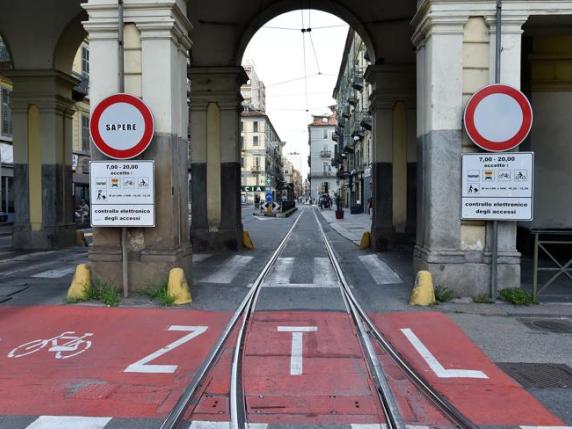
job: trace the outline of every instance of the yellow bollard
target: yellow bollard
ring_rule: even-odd
[[[254,249],[254,245],[252,241],[248,232],[249,231],[243,231],[243,247],[249,250],[253,250]]]
[[[73,278],[67,293],[67,299],[72,301],[77,300],[86,300],[92,286],[91,283],[91,273],[87,264],[79,264],[76,268]]]
[[[190,303],[192,300],[191,295],[189,290],[189,286],[186,280],[184,271],[180,268],[174,268],[170,270],[168,279],[167,294],[173,298],[175,305],[181,305]]]
[[[419,271],[417,274],[415,284],[410,296],[409,304],[411,305],[426,306],[435,304],[436,301],[435,296],[431,273],[428,271]]]
[[[271,204],[269,205],[268,205],[267,209],[267,213],[268,215],[272,215],[272,204]]]
[[[371,244],[371,237],[370,232],[364,232],[360,243],[360,249],[363,250],[370,248]]]

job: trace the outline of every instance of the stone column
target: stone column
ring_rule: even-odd
[[[247,81],[247,76],[242,67],[191,67],[188,72],[191,83],[191,98],[190,121],[191,138],[192,212],[191,239],[194,249],[198,251],[224,249],[237,250],[242,242],[242,230],[240,198],[241,173],[240,156],[240,112],[242,111],[240,89],[241,85]]]
[[[72,189],[72,117],[73,113],[72,88],[79,82],[70,76],[54,70],[29,70],[13,72],[9,74],[14,86],[12,97],[14,144],[14,178],[15,212],[16,218],[13,230],[12,247],[20,249],[51,249],[75,245],[75,225],[73,221]]]
[[[435,285],[445,286],[463,297],[488,293],[490,288],[491,246],[491,231],[483,222],[461,221],[461,153],[481,151],[468,140],[463,129],[462,118],[465,105],[472,94],[482,86],[493,82],[494,68],[494,30],[490,26],[495,17],[494,1],[469,14],[471,3],[450,4],[444,1],[424,1],[413,22],[416,27],[413,41],[417,48],[417,69],[418,213],[417,242],[414,255],[415,268],[432,271]],[[499,265],[498,270],[499,288],[520,287],[520,255],[516,250],[515,222],[501,222],[499,238]],[[502,83],[519,84],[513,79],[520,74],[520,42],[514,39],[514,26],[509,26],[510,48],[503,56]],[[519,71],[508,79],[507,70]],[[513,20],[514,12],[507,18],[507,24]]]
[[[158,2],[154,4],[125,0],[125,83],[126,92],[142,98],[154,115],[155,133],[149,149],[137,159],[155,160],[156,224],[155,228],[128,228],[129,289],[140,289],[166,280],[169,270],[174,267],[183,268],[190,276],[191,260],[188,218],[188,181],[187,92],[186,69],[190,40],[188,36],[191,26],[185,15],[185,6],[183,1]],[[106,97],[118,91],[117,1],[111,0],[91,0],[82,6],[88,11],[89,19],[84,25],[89,34],[91,62],[90,85],[90,100],[93,106]],[[116,228],[95,228],[94,245],[89,254],[91,267],[95,277],[110,282],[118,287],[122,284],[121,231]],[[106,158],[92,145],[92,160]]]
[[[408,183],[414,179],[410,173],[410,165],[415,159],[414,151],[408,149],[414,139],[415,131],[414,115],[415,101],[415,72],[413,66],[403,65],[374,65],[367,68],[365,77],[374,87],[370,100],[370,108],[373,118],[373,194],[372,239],[376,250],[384,250],[404,239],[407,231],[408,217],[411,217],[411,208],[407,206],[411,201],[410,195],[416,189]]]

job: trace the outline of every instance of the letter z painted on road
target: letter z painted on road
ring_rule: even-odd
[[[160,357],[161,356],[191,340],[206,332],[208,328],[207,326],[188,326],[172,325],[167,329],[170,331],[175,331],[190,332],[190,333],[160,349],[150,354],[138,361],[129,365],[124,371],[128,373],[174,373],[178,367],[178,365],[149,365],[149,362]]]

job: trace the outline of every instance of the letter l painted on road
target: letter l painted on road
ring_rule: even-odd
[[[433,371],[439,378],[472,378],[487,379],[489,378],[484,372],[476,370],[456,369],[445,369],[428,349],[414,333],[411,329],[405,328],[407,329],[401,329],[401,331]]]
[[[292,332],[291,362],[290,363],[290,375],[301,375],[303,372],[303,332],[314,332],[318,331],[318,328],[314,326],[308,326],[306,327],[277,327],[277,332]]]

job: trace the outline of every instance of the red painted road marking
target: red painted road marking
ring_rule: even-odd
[[[0,414],[13,415],[74,415],[128,417],[162,417],[169,411],[220,334],[229,316],[222,313],[181,310],[131,309],[116,309],[85,307],[3,307],[0,328],[0,366],[2,373],[0,380]],[[57,344],[63,357],[59,359],[51,341],[40,347],[42,341],[27,347],[17,348],[36,339],[52,340],[67,331],[74,331],[77,337],[89,332],[90,347],[69,345],[69,339]],[[175,371],[166,373],[126,373],[125,369],[138,362],[140,368],[149,369],[153,365]],[[208,326],[208,330],[193,338],[187,338],[201,331],[181,332],[169,330],[172,326],[195,327]],[[18,357],[7,357],[15,349],[17,354],[25,350],[31,353]],[[178,342],[185,342],[160,354],[156,352]],[[154,356],[146,365],[141,365],[144,358]],[[82,350],[80,354],[70,355]]]
[[[427,379],[436,389],[442,393],[463,413],[477,425],[506,426],[562,426],[563,422],[552,414],[518,384],[492,363],[488,358],[462,331],[454,322],[441,313],[392,313],[374,316],[377,325],[389,338],[392,344],[397,347],[409,363]],[[401,329],[410,329],[420,340],[446,370],[458,370],[468,368],[481,371],[489,378],[441,378],[433,371],[424,358],[403,333]]]
[[[220,334],[228,319],[229,314],[185,310],[117,309],[59,306],[43,307],[3,307],[0,328],[0,414],[17,415],[67,415],[103,417],[162,417],[170,410]],[[318,424],[378,424],[383,422],[378,403],[352,322],[346,313],[326,312],[256,312],[247,340],[244,372],[249,420],[261,423]],[[551,414],[521,387],[497,368],[463,333],[451,320],[439,313],[395,313],[375,317],[381,328],[409,361],[477,425],[502,426],[562,426],[562,422]],[[444,419],[414,388],[388,356],[378,349],[381,358],[407,423],[411,425],[448,426]],[[208,375],[203,393],[192,418],[207,421],[228,421],[228,400],[231,347],[226,349],[216,367]],[[437,373],[450,370],[480,371],[490,378],[440,378]],[[300,328],[313,331],[300,336],[302,353],[293,352],[293,334],[278,331],[279,327],[294,330]],[[292,375],[292,357],[302,358],[301,375]],[[426,349],[416,347],[403,332],[408,328]],[[158,369],[163,373],[125,372],[126,368],[141,370]],[[428,363],[426,350],[434,357],[433,367]],[[435,372],[435,361],[442,368]]]

